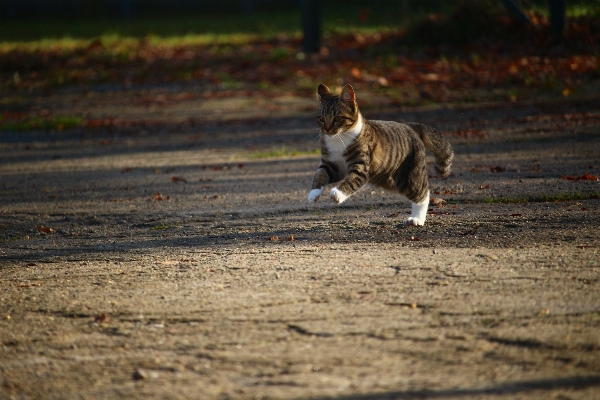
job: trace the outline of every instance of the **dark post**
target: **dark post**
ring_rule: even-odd
[[[565,28],[565,16],[566,12],[564,0],[549,0],[550,16],[550,26],[552,35],[558,38],[561,37]]]
[[[301,0],[302,16],[303,44],[303,49],[305,53],[314,53],[319,51],[320,40],[321,32],[319,10],[319,0]]]
[[[254,8],[254,0],[241,0],[241,8],[242,12],[246,14],[250,14],[253,12]]]
[[[502,1],[505,6],[513,15],[519,22],[533,26],[533,24],[529,17],[515,4],[513,0],[502,0]]]
[[[127,19],[131,18],[133,13],[132,10],[132,5],[131,0],[121,0],[120,3],[120,12],[121,18],[126,19]]]

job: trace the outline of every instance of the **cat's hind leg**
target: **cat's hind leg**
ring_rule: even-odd
[[[412,211],[410,217],[406,218],[403,222],[404,225],[422,226],[424,225],[428,209],[430,199],[429,196],[429,191],[427,191],[427,194],[424,200],[419,203],[412,202]]]

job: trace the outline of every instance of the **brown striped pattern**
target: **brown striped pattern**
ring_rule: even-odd
[[[428,191],[428,179],[425,160],[425,148],[431,150],[436,158],[436,170],[440,176],[445,178],[449,175],[453,156],[452,146],[441,133],[430,127],[415,123],[401,123],[389,121],[369,121],[363,118],[364,125],[359,135],[354,139],[344,138],[344,132],[353,127],[360,115],[357,104],[354,100],[349,102],[344,90],[341,96],[335,96],[319,86],[320,110],[318,121],[321,128],[321,146],[322,160],[313,180],[312,189],[319,189],[328,184],[338,182],[337,186],[345,195],[349,196],[368,183],[387,189],[396,190],[414,203],[419,203],[426,199]],[[326,144],[325,135],[335,140],[338,136],[346,146],[342,154],[336,156]],[[352,97],[354,93],[350,86]]]

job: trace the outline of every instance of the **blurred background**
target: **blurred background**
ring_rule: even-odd
[[[600,36],[600,2],[596,0],[348,0],[225,0],[221,1],[195,0],[0,0],[0,101],[1,127],[16,117],[9,112],[30,110],[30,97],[70,88],[87,92],[180,85],[200,97],[229,96],[314,96],[316,86],[322,82],[335,89],[347,82],[359,88],[362,109],[393,107],[507,101],[590,96],[600,92],[599,40]]]
[[[406,28],[431,15],[447,16],[458,8],[477,5],[491,13],[497,13],[502,7],[517,19],[527,18],[533,14],[546,19],[553,13],[558,16],[564,14],[569,17],[598,17],[600,6],[597,0],[377,0],[371,1],[349,0],[224,0],[218,1],[204,0],[0,0],[1,40],[35,40],[43,38],[71,37],[86,38],[107,34],[141,37],[151,34],[165,36],[213,33],[243,33],[270,34],[284,32],[290,34],[297,33],[301,28],[301,9],[314,7],[322,13],[322,22],[325,34],[341,30],[386,28],[391,29]],[[469,29],[465,25],[456,29]]]

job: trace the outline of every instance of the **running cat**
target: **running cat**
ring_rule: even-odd
[[[320,103],[317,121],[321,129],[320,139],[321,147],[321,163],[313,179],[312,189],[308,196],[308,202],[316,202],[328,183],[337,183],[329,193],[330,198],[337,203],[342,203],[351,195],[367,183],[389,190],[395,190],[412,202],[412,214],[402,222],[407,225],[424,225],[429,202],[429,188],[425,157],[425,148],[432,151],[436,159],[436,170],[443,179],[449,175],[454,152],[447,139],[434,129],[417,123],[401,123],[390,121],[366,120],[359,111],[354,90],[351,85],[345,85],[340,96],[333,95],[327,86],[321,84],[318,88]]]

